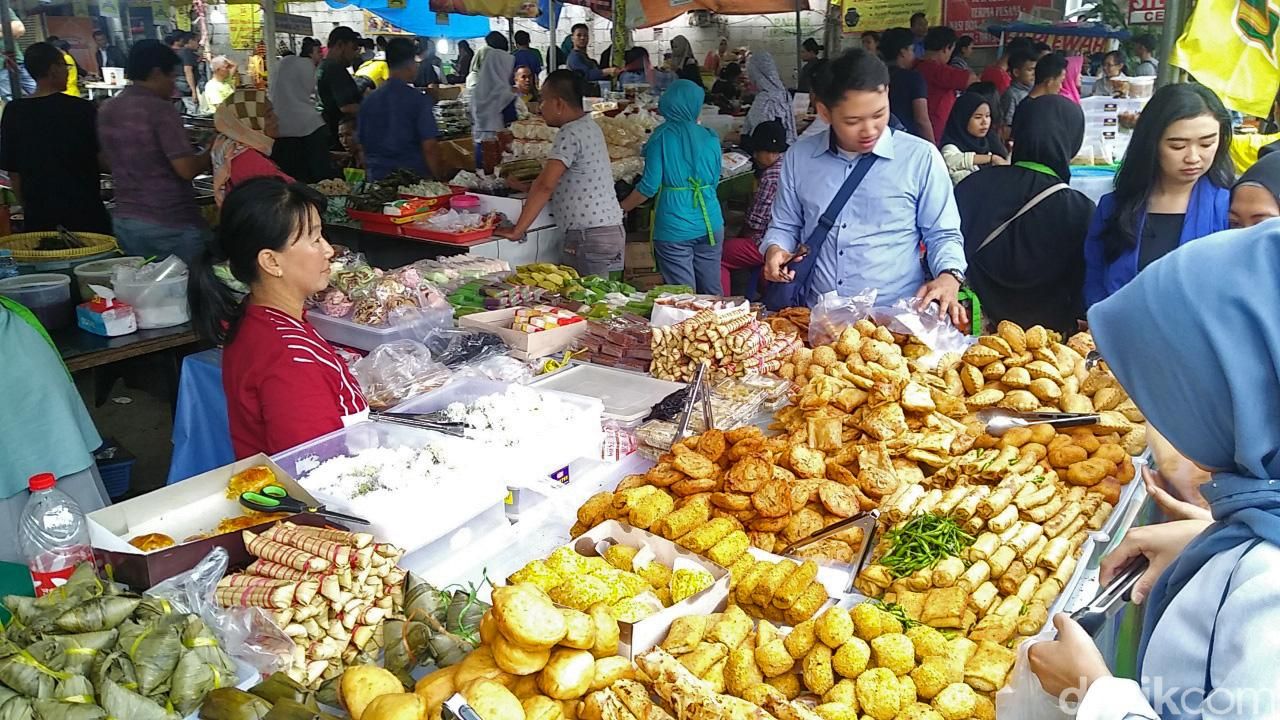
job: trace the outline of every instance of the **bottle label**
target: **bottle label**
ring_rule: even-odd
[[[36,597],[40,597],[65,584],[75,570],[75,564],[62,569],[51,571],[37,571],[32,569],[31,573]]]

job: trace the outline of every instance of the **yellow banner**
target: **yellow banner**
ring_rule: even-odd
[[[261,7],[256,5],[237,4],[226,6],[228,19],[230,42],[231,47],[238,50],[252,50],[257,42],[262,39],[262,14]]]
[[[917,12],[925,12],[930,26],[942,24],[942,0],[841,0],[841,17],[847,19],[851,10],[856,10],[858,21],[855,26],[849,26],[846,22],[842,22],[844,32],[882,31],[894,27],[909,27],[911,15]]]
[[[1268,117],[1280,83],[1280,64],[1277,60],[1277,30],[1280,25],[1280,7],[1275,0],[1199,0],[1183,33],[1176,44],[1170,62],[1194,76],[1196,80],[1215,92],[1228,108],[1257,117]]]

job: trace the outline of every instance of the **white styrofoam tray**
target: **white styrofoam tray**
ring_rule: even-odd
[[[684,388],[685,384],[658,379],[646,374],[582,362],[574,361],[566,368],[534,380],[531,386],[597,398],[604,403],[604,417],[624,422],[631,422],[645,418],[654,405],[672,393]]]

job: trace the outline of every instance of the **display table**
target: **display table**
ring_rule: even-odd
[[[1071,167],[1070,187],[1084,194],[1096,204],[1100,201],[1101,197],[1114,189],[1115,169],[1099,167]]]
[[[129,369],[141,369],[149,380],[147,389],[155,391],[173,407],[176,402],[180,349],[199,342],[189,323],[168,328],[140,330],[124,336],[105,337],[86,332],[75,326],[64,328],[50,333],[68,370],[73,373],[85,370],[93,370],[93,386],[95,407],[104,405],[116,380],[124,376]]]
[[[494,237],[459,243],[444,242],[420,239],[362,228],[358,222],[325,224],[325,236],[330,243],[343,245],[355,251],[363,253],[372,266],[384,269],[399,267],[421,260],[461,254],[470,254],[506,260],[512,267],[539,262],[560,263],[564,234],[556,225],[527,233],[525,242],[520,242]]]
[[[86,82],[85,87],[88,93],[88,99],[92,101],[100,94],[106,97],[113,97],[118,94],[129,85],[127,84],[112,84],[99,81],[94,82]]]
[[[178,387],[172,435],[173,449],[167,483],[171,484],[233,462],[235,457],[230,437],[226,400],[222,382],[222,349],[215,348],[190,355],[183,359]]]

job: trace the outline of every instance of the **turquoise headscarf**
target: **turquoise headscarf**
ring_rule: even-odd
[[[644,196],[658,196],[654,232],[655,240],[684,242],[714,235],[724,224],[716,194],[721,172],[721,155],[719,137],[714,131],[697,124],[706,90],[691,81],[682,79],[672,83],[660,98],[659,109],[665,120],[653,132],[645,147],[646,167],[637,188]]]
[[[1199,465],[1216,470],[1201,489],[1216,522],[1191,542],[1154,585],[1146,611],[1139,660],[1143,659],[1151,632],[1172,599],[1210,558],[1245,543],[1260,539],[1280,546],[1280,344],[1280,315],[1276,311],[1276,298],[1280,296],[1280,221],[1272,220],[1247,229],[1217,233],[1185,245],[1144,269],[1133,281],[1090,309],[1088,319],[1102,357],[1149,421],[1177,449]]]

